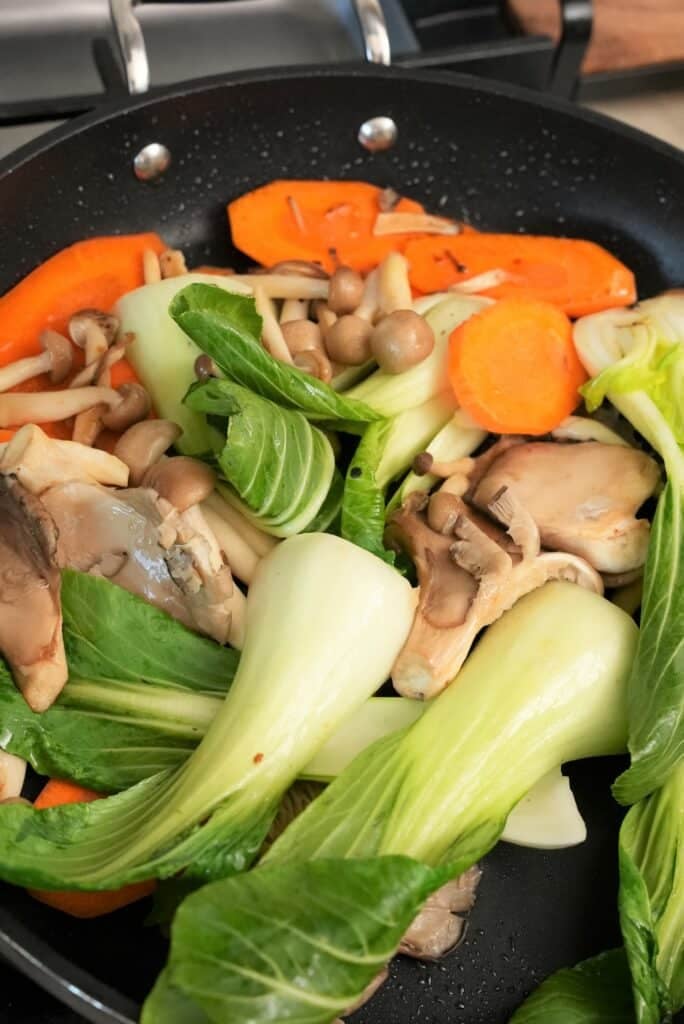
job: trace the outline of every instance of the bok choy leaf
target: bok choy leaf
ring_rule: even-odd
[[[633,1000],[631,996],[629,967],[623,949],[615,949],[582,962],[575,967],[560,970],[545,980],[513,1015],[509,1024],[635,1024]]]
[[[262,562],[247,598],[246,641],[231,689],[195,753],[177,770],[156,774],[124,792],[100,801],[39,811],[24,805],[0,806],[0,878],[18,884],[41,888],[109,889],[150,877],[167,877],[188,868],[194,876],[205,880],[245,869],[259,849],[284,791],[345,719],[360,707],[385,679],[411,627],[416,598],[409,584],[397,573],[356,546],[327,534],[309,534],[284,540]]]
[[[330,442],[323,432],[311,424],[301,412],[281,407],[228,380],[214,379],[190,389],[185,402],[191,409],[208,414],[215,425],[220,416],[226,441],[216,456],[220,471],[240,500],[242,510],[264,531],[282,538],[303,531],[318,514],[330,491],[335,470],[335,458]]]
[[[232,1018],[240,999],[240,1020],[256,1024],[280,1019],[324,1024],[360,995],[380,964],[373,951],[381,949],[383,964],[397,947],[397,920],[386,910],[388,894],[403,896],[391,875],[395,858],[410,857],[413,875],[407,881],[401,921],[411,921],[430,892],[471,865],[497,842],[509,811],[534,782],[564,760],[620,751],[626,742],[626,679],[636,642],[636,627],[626,614],[598,596],[568,583],[552,583],[526,597],[489,629],[453,684],[432,703],[416,723],[368,747],[279,837],[255,871],[202,891],[183,906],[173,935],[170,965],[144,1010],[143,1024],[162,1022],[162,1007],[170,1024],[188,1019],[173,1010],[167,986],[179,991],[181,1005],[216,1022]],[[196,957],[189,936],[211,931],[212,954]],[[369,871],[363,895],[355,891],[357,873]],[[221,926],[208,921],[209,908],[219,906]],[[254,918],[230,909],[252,906]],[[331,1001],[331,981],[344,978]],[[275,913],[269,913],[276,891],[279,895]]]
[[[593,378],[582,390],[589,410],[595,409],[606,396],[663,458],[668,478],[655,515],[645,572],[639,647],[630,679],[630,767],[615,783],[614,792],[620,803],[634,803],[664,784],[684,756],[684,588],[680,585],[684,574],[684,369],[684,296],[679,292],[639,304],[634,310],[613,310],[583,318],[574,325],[574,340],[580,359]]]
[[[231,293],[212,285],[196,284],[185,288],[174,297],[169,308],[170,315],[199,348],[211,357],[226,377],[259,395],[286,408],[299,410],[310,419],[364,424],[380,418],[379,414],[361,401],[339,394],[326,384],[294,367],[274,359],[260,344],[261,320],[256,311],[253,299]]]

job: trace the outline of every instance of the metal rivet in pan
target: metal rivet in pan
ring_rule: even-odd
[[[150,143],[142,148],[135,157],[133,162],[134,172],[137,178],[141,181],[149,182],[157,179],[166,172],[171,162],[171,153],[165,145],[158,143]]]
[[[362,124],[358,133],[358,142],[370,152],[378,152],[390,149],[396,143],[398,135],[398,129],[394,120],[386,116],[378,116],[369,119]]]

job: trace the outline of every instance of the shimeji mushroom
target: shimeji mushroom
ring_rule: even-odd
[[[4,449],[0,458],[0,474],[14,476],[31,494],[38,495],[56,484],[71,480],[116,487],[126,487],[129,480],[129,470],[125,463],[110,453],[71,441],[50,439],[36,424],[28,424],[20,428]]]
[[[361,365],[371,359],[370,338],[373,327],[373,323],[379,308],[379,278],[378,269],[374,269],[366,277],[360,302],[352,312],[342,315],[324,331],[325,347],[331,360],[344,365]],[[328,307],[333,311],[328,302]]]
[[[106,406],[110,411],[121,405],[122,397],[116,390],[105,387],[83,387],[51,392],[11,393],[0,394],[0,427],[21,426],[28,423],[41,423],[61,421],[76,415],[99,404]]]
[[[489,508],[495,495],[504,487],[535,521],[544,547],[571,552],[580,556],[601,572],[620,576],[642,568],[645,562],[650,532],[648,520],[636,518],[637,510],[656,492],[661,476],[657,463],[645,453],[629,446],[588,441],[581,443],[534,442],[517,445],[501,453],[490,464],[471,493],[474,504],[485,511]]]
[[[42,712],[49,708],[66,684],[68,673],[62,635],[62,617],[60,597],[60,574],[56,563],[57,531],[53,521],[39,499],[31,495],[14,477],[0,475],[0,603],[2,610],[0,617],[0,651],[6,658],[16,685],[33,711]]]
[[[153,420],[144,420],[128,428],[117,441],[113,454],[128,466],[130,473],[130,483],[134,486],[140,485],[145,474],[181,436],[183,430],[170,420],[157,419]]]
[[[39,355],[19,360],[0,369],[0,392],[3,392],[43,373],[47,373],[52,384],[62,383],[71,371],[73,359],[72,347],[68,339],[53,330],[46,330],[41,333],[39,340],[43,352]]]
[[[382,318],[374,327],[369,339],[371,353],[382,371],[389,374],[397,374],[402,373],[426,359],[434,349],[435,340],[433,330],[424,318],[410,309],[397,309]]]
[[[182,512],[194,505],[198,505],[209,497],[214,491],[216,480],[215,474],[209,466],[197,459],[183,456],[176,456],[171,458],[160,459],[147,470],[142,479],[142,486],[151,488],[178,510]]]
[[[348,267],[342,266],[337,268],[330,279],[330,283],[328,299],[328,306],[336,315],[341,316],[352,313],[358,308],[362,301],[364,290],[364,281],[360,274]]]
[[[96,309],[83,309],[74,314],[70,319],[68,328],[70,337],[74,344],[84,351],[85,362],[87,366],[95,362],[102,357],[114,341],[119,327],[119,323],[116,317]]]
[[[439,496],[430,497],[415,491],[389,520],[388,539],[393,545],[406,551],[415,563],[419,581],[419,604],[411,632],[393,667],[392,678],[396,691],[407,697],[429,699],[443,690],[456,677],[479,631],[496,620],[526,594],[551,580],[564,579],[599,593],[603,591],[601,577],[586,561],[572,554],[561,552],[540,552],[539,534],[533,520],[510,494],[502,492],[495,496],[488,511],[508,525],[507,533],[452,494],[452,514],[444,519],[444,533],[432,529],[428,521],[427,505]]]

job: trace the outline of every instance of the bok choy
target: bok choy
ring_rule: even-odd
[[[170,962],[145,1006],[142,1024],[172,1024],[190,1019],[260,1021],[296,1019],[311,1024],[327,1024],[353,1002],[393,954],[402,928],[414,917],[428,893],[471,865],[497,842],[510,809],[535,781],[564,760],[620,751],[626,736],[626,678],[636,645],[636,626],[623,612],[600,597],[567,583],[552,583],[526,597],[489,629],[461,672],[457,681],[437,698],[415,724],[370,746],[278,839],[254,872],[206,887],[185,901],[173,926]]]
[[[159,773],[120,794],[101,801],[41,811],[22,805],[0,807],[0,878],[38,888],[108,889],[149,877],[168,877],[188,867],[195,878],[221,877],[246,867],[259,849],[284,791],[345,718],[354,712],[383,682],[409,631],[415,608],[415,593],[398,573],[356,546],[327,534],[309,534],[287,539],[262,561],[248,594],[245,644],[231,689],[198,748],[178,770]]]
[[[684,574],[684,318],[684,294],[674,293],[640,303],[634,310],[613,310],[580,319],[573,328],[578,355],[593,379],[582,389],[588,409],[594,410],[606,396],[663,458],[668,480],[659,501],[652,529],[645,572],[639,647],[630,678],[630,768],[615,782],[615,797],[626,804],[636,802],[666,782],[674,768],[684,759],[684,590],[680,584]]]

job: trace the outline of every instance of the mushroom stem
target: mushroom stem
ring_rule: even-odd
[[[244,644],[246,624],[246,600],[245,596],[237,586],[233,585],[232,593],[228,601],[228,606],[230,614],[230,624],[228,632],[228,643],[238,650],[242,650]]]
[[[455,235],[461,233],[461,226],[456,222],[447,218],[432,215],[411,213],[394,212],[381,212],[377,215],[373,229],[373,234],[377,237],[396,234],[412,233],[446,235]]]
[[[87,410],[78,414],[75,418],[72,433],[72,441],[87,446],[93,446],[103,429],[103,416],[107,408],[104,404],[100,403]]]
[[[144,250],[143,257],[143,277],[145,284],[158,283],[162,279],[160,263],[157,254],[152,250]]]
[[[278,299],[327,300],[329,291],[329,280],[302,275],[298,276],[291,274],[268,274],[233,275],[232,280],[249,286],[253,291],[258,287],[267,298]]]
[[[398,310],[406,310],[411,309],[413,301],[412,293],[408,273],[408,264],[406,258],[398,252],[391,252],[381,263],[379,269],[379,301],[382,314],[390,314]]]
[[[378,311],[380,298],[379,283],[379,270],[376,268],[368,274],[365,281],[363,295],[360,303],[353,315],[372,323]]]
[[[233,575],[247,584],[251,584],[255,572],[261,557],[252,549],[244,538],[220,515],[216,512],[207,500],[201,504],[201,510],[223,553]]]
[[[309,301],[300,299],[286,299],[283,304],[280,316],[280,325],[293,321],[307,320],[309,308]]]
[[[0,474],[15,476],[25,489],[36,496],[54,485],[74,480],[114,487],[126,487],[129,480],[128,467],[118,458],[106,452],[71,441],[52,440],[36,424],[22,426],[7,445],[0,459]]]
[[[147,470],[158,461],[167,450],[182,434],[181,427],[169,420],[158,419],[156,420],[145,420],[135,424],[127,429],[118,440],[114,449],[114,455],[126,465],[130,471],[130,486],[139,486]]]
[[[16,799],[20,797],[26,775],[27,761],[0,749],[0,802]]]
[[[232,527],[260,557],[265,557],[279,542],[276,538],[260,530],[254,525],[237,509],[232,506],[222,495],[218,489],[203,503],[209,507]]]
[[[475,460],[470,457],[465,457],[446,462],[435,460],[429,452],[425,451],[420,453],[414,458],[412,468],[414,473],[420,477],[428,474],[446,479],[455,475],[468,476],[472,471],[475,465]]]
[[[50,370],[52,362],[52,358],[49,352],[45,352],[39,355],[22,359],[0,369],[0,392],[4,392],[13,387]]]
[[[281,361],[292,365],[293,360],[274,311],[272,299],[268,297],[260,286],[255,286],[253,292],[257,313],[262,317],[262,339],[265,346],[272,356]]]
[[[122,401],[121,396],[112,388],[86,387],[59,391],[35,393],[13,393],[0,395],[0,427],[19,426],[30,423],[42,423],[67,419],[101,402],[109,409],[115,409]]]

